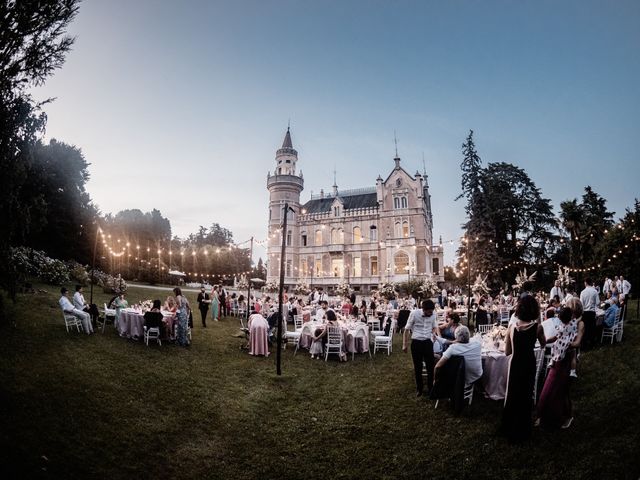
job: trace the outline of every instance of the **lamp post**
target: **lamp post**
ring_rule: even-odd
[[[286,249],[286,243],[287,221],[289,211],[295,212],[286,201],[283,208],[284,216],[282,226],[282,237],[280,263],[280,268],[279,303],[279,316],[277,326],[277,340],[276,363],[276,371],[277,375],[281,375],[281,361],[282,339],[283,304],[284,284],[284,278],[285,274],[284,265]]]
[[[94,244],[92,262],[91,274],[90,297],[90,305],[93,304],[93,289],[95,277],[94,278],[96,256],[98,241],[98,237],[101,230],[99,226],[96,228],[96,232]]]

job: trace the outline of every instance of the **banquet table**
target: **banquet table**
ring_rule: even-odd
[[[121,336],[129,338],[144,338],[144,317],[142,312],[131,308],[126,308],[121,311],[118,321],[118,330]],[[170,336],[173,329],[173,325],[175,320],[175,316],[173,313],[166,311],[162,311],[163,317],[163,321],[167,324],[167,328]]]
[[[343,341],[347,353],[365,353],[369,351],[369,332],[368,328],[365,328],[366,339],[359,338],[356,342],[354,336],[356,332],[356,323],[346,323],[340,322],[343,337]],[[306,333],[306,328],[300,338],[299,344],[300,348],[309,349],[313,341],[313,336],[316,330],[320,329],[324,330],[327,326],[324,324],[310,322],[305,324],[305,327],[309,327],[311,334]]]

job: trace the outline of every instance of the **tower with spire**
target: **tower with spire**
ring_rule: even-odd
[[[267,188],[269,192],[269,211],[268,272],[268,279],[271,280],[278,275],[281,238],[280,234],[285,235],[292,245],[297,235],[297,228],[294,221],[289,222],[288,232],[280,232],[284,212],[283,210],[285,202],[298,213],[300,205],[300,195],[304,187],[302,172],[297,173],[298,152],[293,147],[290,129],[288,126],[281,148],[276,151],[275,160],[276,164],[273,174],[269,172],[267,176]],[[288,258],[286,264],[292,269],[294,257],[292,253],[292,258]]]

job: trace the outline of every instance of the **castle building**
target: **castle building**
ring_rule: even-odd
[[[268,173],[269,207],[267,281],[279,283],[282,234],[286,236],[285,285],[291,289],[302,280],[312,287],[331,291],[338,284],[346,280],[357,292],[366,293],[386,282],[403,282],[409,279],[429,277],[436,281],[443,281],[443,247],[433,243],[431,201],[426,173],[410,175],[401,165],[401,159],[396,155],[394,167],[385,179],[379,175],[373,186],[340,191],[335,181],[331,192],[314,194],[303,205],[299,199],[304,187],[303,171],[297,172],[298,153],[293,147],[290,130],[288,128],[282,146],[276,153],[276,166],[273,174]],[[282,229],[285,202],[293,209],[288,214],[286,233]]]

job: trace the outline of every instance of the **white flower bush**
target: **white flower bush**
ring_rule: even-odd
[[[304,281],[300,281],[294,288],[294,293],[297,295],[304,296],[308,295],[311,291],[309,285]]]
[[[422,283],[419,290],[423,297],[428,298],[434,297],[438,294],[439,290],[437,282],[430,278],[426,278]]]
[[[489,289],[487,283],[487,276],[483,276],[479,274],[476,279],[472,287],[472,293],[481,295],[485,295],[489,293]]]
[[[343,281],[335,287],[335,291],[337,295],[344,297],[349,295],[351,290],[351,287],[349,283],[345,281]]]

